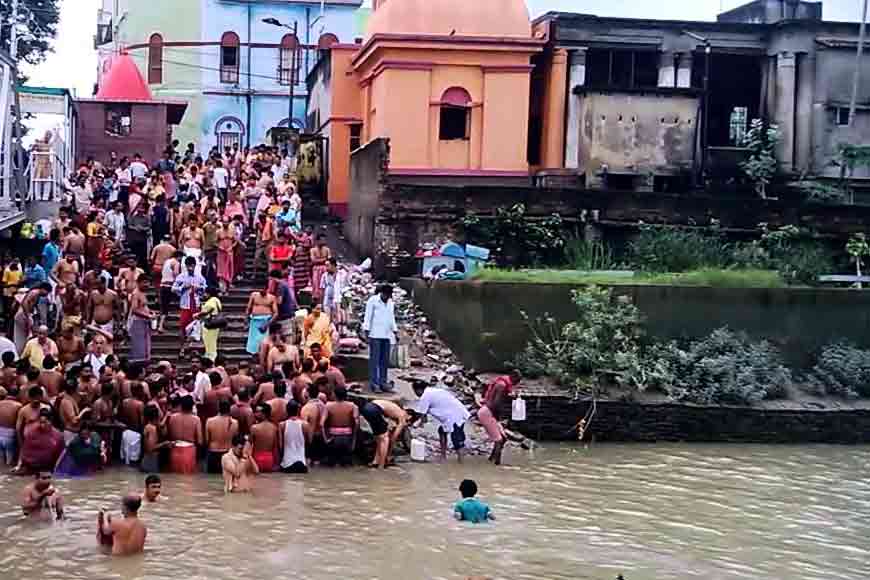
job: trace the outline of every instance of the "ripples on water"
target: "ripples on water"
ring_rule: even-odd
[[[96,551],[93,525],[100,506],[118,514],[119,500],[129,490],[142,488],[140,473],[117,469],[90,480],[56,482],[68,503],[68,520],[58,524],[37,524],[21,519],[17,501],[24,479],[0,475],[0,567],[3,579],[126,580],[272,578],[390,580],[456,580],[476,573],[507,580],[612,580],[621,572],[627,580],[700,579],[866,580],[870,571],[870,486],[864,477],[870,464],[870,447],[665,446],[601,445],[593,448],[543,447],[530,457],[514,451],[511,466],[497,469],[477,459],[463,466],[409,465],[383,474],[367,470],[319,470],[302,478],[274,475],[259,478],[254,495],[224,497],[220,478],[164,476],[164,502],[143,507],[141,516],[150,528],[145,556],[114,560]],[[499,520],[491,525],[470,526],[451,519],[458,484],[465,476],[475,478]]]

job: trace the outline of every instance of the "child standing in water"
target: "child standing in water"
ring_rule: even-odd
[[[475,498],[478,491],[478,487],[475,481],[467,479],[460,484],[459,489],[463,499],[457,502],[454,507],[454,515],[458,521],[467,521],[473,523],[484,523],[495,518],[489,506]]]

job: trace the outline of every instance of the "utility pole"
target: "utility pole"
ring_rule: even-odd
[[[23,188],[22,189],[21,177],[23,173],[24,163],[21,134],[22,124],[22,118],[19,98],[17,89],[18,83],[18,40],[17,23],[19,11],[19,0],[12,0],[12,12],[10,36],[10,55],[14,65],[12,72],[13,78],[11,78],[13,94],[15,115],[12,130],[12,140],[10,153],[16,161],[15,167],[9,183],[15,183],[13,188],[21,196]],[[14,200],[13,196],[9,194],[9,201]],[[5,110],[2,114],[8,114]]]
[[[853,79],[853,87],[850,104],[849,115],[849,128],[853,125],[856,110],[858,94],[861,77],[861,69],[866,33],[866,29],[868,10],[868,0],[863,0],[862,21],[861,21],[858,44],[855,69]]]

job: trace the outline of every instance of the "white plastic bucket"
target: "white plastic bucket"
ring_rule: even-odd
[[[426,459],[426,445],[424,441],[416,438],[411,440],[411,458],[413,461],[424,462]]]

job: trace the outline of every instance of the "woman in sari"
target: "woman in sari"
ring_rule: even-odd
[[[216,359],[218,351],[218,339],[222,328],[208,328],[209,320],[221,313],[222,309],[222,304],[218,297],[218,292],[217,288],[211,287],[206,291],[207,299],[203,304],[200,311],[195,317],[203,322],[202,334],[202,339],[204,346],[204,354],[213,361]]]
[[[321,302],[323,297],[323,290],[321,287],[321,280],[327,269],[327,261],[332,257],[330,249],[326,245],[325,235],[319,234],[316,239],[316,246],[312,248],[310,252],[312,265],[312,297],[315,302]]]
[[[312,231],[311,227],[307,226],[304,231],[294,235],[294,239],[297,245],[297,251],[294,256],[293,261],[293,265],[294,287],[300,292],[311,285],[311,251],[313,246]]]
[[[270,325],[277,315],[277,301],[275,296],[268,291],[267,289],[252,293],[248,303],[246,313],[249,318],[249,332],[246,346],[246,350],[249,354],[254,355],[258,354],[261,344],[268,334],[268,330]]]
[[[229,219],[225,217],[223,221],[223,226],[218,232],[217,237],[218,243],[217,266],[217,272],[221,291],[226,293],[231,285],[234,277],[234,261],[235,247],[238,242],[235,229]]]
[[[303,325],[303,342],[306,357],[310,355],[311,346],[318,343],[321,347],[321,351],[324,357],[331,358],[333,354],[333,348],[332,335],[333,329],[332,322],[328,314],[323,312],[319,303],[315,303],[311,312],[305,319]]]

